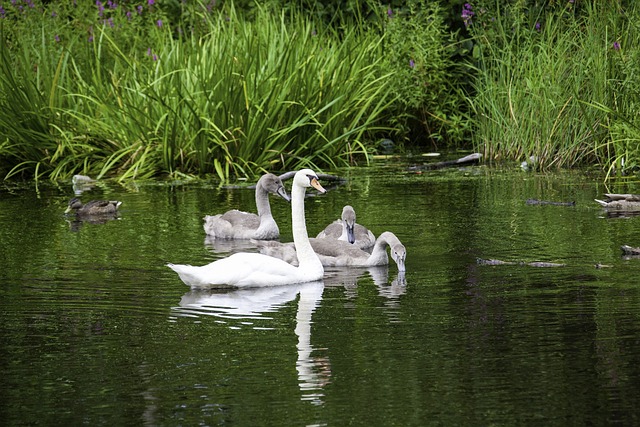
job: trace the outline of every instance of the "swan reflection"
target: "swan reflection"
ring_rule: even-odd
[[[326,286],[343,286],[348,297],[355,297],[358,283],[364,279],[371,278],[378,289],[379,295],[389,299],[396,299],[406,293],[406,283],[405,272],[398,272],[397,276],[389,283],[389,265],[364,268],[342,267],[329,267],[325,268],[325,277],[324,281]]]
[[[264,288],[236,289],[228,291],[192,290],[186,293],[181,299],[179,307],[173,307],[180,317],[198,317],[204,315],[214,316],[224,319],[237,319],[244,325],[252,325],[251,320],[263,319],[267,320],[272,318],[264,314],[276,312],[286,304],[298,298],[295,333],[298,338],[297,348],[298,356],[296,364],[299,386],[302,393],[301,400],[308,400],[315,404],[323,404],[323,386],[329,382],[331,374],[328,358],[315,355],[311,339],[312,314],[320,304],[324,288],[323,281],[302,284],[278,286]],[[274,329],[265,327],[258,328],[254,326],[255,329]],[[230,328],[240,328],[231,324]]]

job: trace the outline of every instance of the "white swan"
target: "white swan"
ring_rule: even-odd
[[[370,248],[375,242],[375,235],[365,227],[356,223],[356,216],[355,211],[352,206],[346,205],[343,209],[341,219],[337,220],[330,224],[315,237],[318,238],[324,238],[335,239],[351,243],[362,249]]]
[[[399,272],[405,272],[406,248],[392,232],[384,232],[377,238],[371,254],[345,241],[326,239],[309,239],[313,249],[317,254],[323,266],[339,266],[369,267],[390,264],[386,249],[389,246],[392,259],[396,262]],[[294,265],[298,263],[295,249],[291,244],[272,241],[255,242],[262,254],[282,259]]]
[[[260,287],[310,282],[322,279],[324,272],[322,264],[310,244],[305,222],[304,200],[306,188],[313,187],[322,193],[327,192],[319,183],[316,173],[309,169],[304,169],[297,172],[294,178],[292,188],[292,229],[295,248],[300,265],[296,267],[279,259],[258,253],[237,253],[204,266],[166,264],[178,274],[184,283],[196,289],[204,289],[227,286],[238,287]]]
[[[237,210],[231,210],[223,214],[212,216],[208,215],[204,217],[204,229],[207,235],[223,239],[247,239],[270,240],[279,238],[279,229],[272,215],[269,200],[269,193],[274,193],[286,200],[291,201],[282,182],[275,174],[267,173],[260,178],[256,186],[255,197],[258,215]]]

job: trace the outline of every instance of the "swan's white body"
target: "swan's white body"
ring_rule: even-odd
[[[247,239],[270,240],[279,238],[279,229],[272,215],[269,200],[269,193],[274,193],[288,201],[290,200],[280,179],[274,175],[269,173],[262,176],[256,185],[255,197],[258,214],[250,213],[237,210],[232,210],[225,213],[213,216],[208,215],[204,217],[204,223],[203,228],[208,236],[223,239]]]
[[[375,235],[365,227],[356,223],[356,217],[355,210],[350,205],[346,205],[343,209],[341,219],[337,220],[330,224],[315,237],[322,238],[335,239],[348,242],[359,248],[364,249],[369,248],[375,244]]]
[[[228,286],[235,287],[260,287],[284,285],[309,282],[322,279],[324,272],[322,264],[310,244],[305,222],[304,200],[306,188],[312,186],[321,192],[326,192],[317,181],[317,175],[309,169],[303,169],[295,174],[292,189],[292,227],[295,249],[299,263],[298,268],[280,259],[257,253],[237,253],[204,266],[197,266],[168,264],[180,277],[184,283],[195,289],[205,289]]]
[[[310,243],[313,249],[317,254],[323,266],[339,266],[370,267],[390,264],[386,249],[390,248],[391,257],[396,263],[400,272],[405,272],[406,248],[392,232],[384,232],[377,238],[371,254],[345,241],[326,239],[310,239]],[[256,242],[261,253],[284,260],[295,265],[297,261],[295,248],[289,243],[273,242]]]

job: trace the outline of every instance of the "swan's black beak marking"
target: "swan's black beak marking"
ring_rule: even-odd
[[[316,176],[311,175],[307,175],[310,181],[310,185],[318,191],[323,194],[326,193],[326,190],[322,187],[318,181],[318,177]]]

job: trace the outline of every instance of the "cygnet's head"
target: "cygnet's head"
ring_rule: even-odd
[[[347,235],[347,241],[352,244],[355,242],[355,229],[356,217],[355,210],[350,205],[346,205],[343,209],[341,219]]]
[[[274,174],[268,173],[263,175],[258,182],[258,185],[261,185],[264,189],[270,193],[276,194],[278,195],[287,201],[291,200],[289,195],[288,195],[284,186],[280,178]]]
[[[405,272],[405,267],[406,249],[404,245],[400,244],[396,244],[391,247],[391,257],[396,263],[398,267],[398,272]]]

